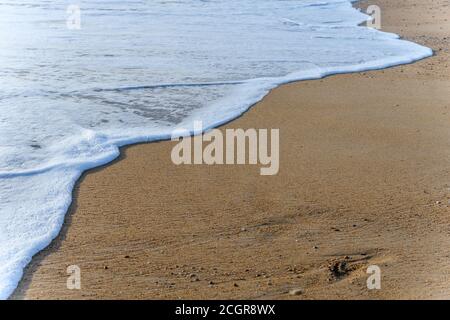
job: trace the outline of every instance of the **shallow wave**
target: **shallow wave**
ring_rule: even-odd
[[[7,298],[14,290],[32,256],[47,246],[58,234],[72,199],[73,186],[83,171],[108,163],[118,156],[120,146],[140,142],[168,139],[173,129],[181,126],[194,134],[193,121],[202,120],[206,131],[239,116],[276,86],[287,82],[320,78],[328,75],[378,69],[412,62],[432,55],[432,50],[401,39],[397,35],[357,26],[368,18],[352,7],[349,1],[260,0],[196,1],[154,1],[150,7],[146,1],[92,0],[82,8],[82,30],[70,30],[65,27],[66,1],[0,1],[0,88],[0,208],[0,298]]]

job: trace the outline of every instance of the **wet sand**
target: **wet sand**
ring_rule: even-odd
[[[412,64],[379,71],[333,76],[322,80],[294,83],[277,88],[242,117],[220,128],[280,128],[280,170],[277,176],[259,176],[259,166],[244,165],[226,166],[175,166],[169,158],[174,142],[150,143],[123,148],[121,157],[111,165],[85,173],[74,191],[74,201],[61,233],[48,248],[35,256],[12,299],[195,299],[199,298],[214,299],[281,299],[450,298],[450,82],[450,5],[448,1],[378,0],[359,3],[364,9],[368,3],[380,5],[382,12],[382,29],[433,48],[437,52],[434,57]],[[369,265],[379,265],[382,273],[382,290],[368,290],[366,269]],[[68,290],[66,267],[77,264],[81,269],[81,290]],[[289,294],[291,289],[300,289],[297,295]]]

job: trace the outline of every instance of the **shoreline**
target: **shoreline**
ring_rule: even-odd
[[[73,200],[70,211],[66,215],[66,219],[63,227],[57,239],[53,241],[51,245],[46,249],[35,256],[30,264],[25,271],[25,275],[22,279],[21,283],[16,291],[11,298],[18,298],[20,297],[25,298],[32,297],[37,298],[42,297],[51,297],[54,290],[53,285],[53,280],[47,280],[52,278],[52,274],[51,267],[54,262],[47,261],[52,259],[52,256],[56,254],[56,253],[60,254],[62,253],[57,251],[62,247],[64,249],[63,243],[65,242],[67,233],[69,233],[69,230],[73,221],[73,217],[76,215],[78,208],[78,202],[87,196],[84,192],[81,196],[79,190],[83,188],[83,184],[87,179],[92,183],[92,175],[100,174],[105,175],[107,170],[118,164],[128,158],[127,154],[132,150],[138,148],[157,148],[151,145],[159,145],[164,144],[168,145],[172,142],[166,141],[160,141],[156,142],[152,142],[151,144],[143,143],[121,147],[121,155],[116,159],[112,162],[106,165],[92,169],[84,173],[77,183],[77,187],[74,189],[73,194],[74,195]],[[273,96],[277,94],[273,92],[284,91],[286,87],[291,88],[291,92],[293,90],[298,86],[305,86],[300,82],[294,82],[294,83],[283,85],[272,90],[263,100],[252,107],[240,117],[227,123],[226,125],[219,127],[222,129],[228,125],[233,126],[242,119],[249,117],[251,117],[247,115],[252,112],[254,119],[258,120],[260,119],[258,114],[265,113],[264,108],[257,106],[266,103],[267,100],[271,100]],[[356,259],[357,258],[353,257],[352,264],[359,265],[360,261],[365,261],[367,256],[375,259],[377,254],[367,254],[366,255],[362,255]],[[335,79],[342,76],[343,77],[347,76],[352,77],[348,75],[338,75],[324,78],[319,80],[311,81],[307,81],[307,83],[328,81],[326,82],[336,82]],[[66,277],[64,270],[66,269],[61,269],[61,264],[58,268],[58,271],[56,277],[60,279]],[[254,173],[247,173],[241,168],[236,171],[241,172],[238,176],[243,175],[250,175],[250,179],[254,179]],[[81,295],[81,297],[89,298],[94,296],[97,297],[109,297],[106,295],[97,294],[93,293],[90,293],[85,296]],[[53,297],[71,297],[75,292],[67,292],[66,294],[62,294],[58,291],[58,295]],[[38,291],[43,289],[47,292],[48,296],[47,296],[44,291],[44,295],[39,296]],[[72,253],[71,254],[69,249],[68,255],[65,259],[67,262],[67,257],[71,258]],[[88,201],[93,207],[98,207],[92,203],[92,199]],[[382,70],[373,72],[374,73],[383,72],[388,69],[384,69]],[[164,156],[168,157],[167,153],[163,152],[160,156]],[[222,175],[224,171],[228,171],[228,169],[220,169]],[[216,169],[208,169],[204,168],[205,171],[213,171]],[[36,280],[33,278],[41,276],[41,280]],[[372,72],[366,72],[362,72],[362,74],[372,74]],[[61,262],[61,257],[56,257],[57,261]],[[167,159],[159,159],[159,160],[167,162]],[[383,3],[386,1],[375,1],[377,2]],[[125,172],[124,175],[126,176],[130,174]],[[255,122],[251,120],[249,122],[258,123],[258,121]],[[105,276],[100,276],[100,283],[102,278]],[[102,292],[106,289],[102,289],[98,292]],[[399,68],[405,66],[395,67],[394,69]],[[164,289],[170,289],[171,283],[169,283],[169,288]],[[98,268],[91,268],[94,270],[98,270]],[[75,293],[76,298],[80,296]],[[149,296],[146,298],[152,297],[149,292]],[[190,176],[192,174],[186,174],[186,176]],[[110,255],[114,255],[116,253],[110,253]],[[93,279],[92,279],[93,283],[97,282]],[[285,297],[284,293],[280,296]],[[201,174],[200,171],[195,173]],[[70,250],[74,250],[73,246]],[[77,254],[81,254],[79,250]],[[45,281],[49,281],[49,283],[45,283]],[[63,286],[66,282],[62,282]],[[257,108],[258,108],[256,111],[252,111]],[[146,168],[151,171],[149,167]],[[247,118],[245,121],[249,121]],[[199,171],[194,169],[193,171]],[[103,185],[104,188],[107,185]],[[105,210],[111,210],[106,208]],[[152,241],[156,241],[154,238]],[[141,247],[140,250],[144,250]],[[377,250],[373,251],[377,253]],[[45,270],[46,266],[48,270]],[[108,271],[109,269],[103,269]],[[271,287],[274,284],[270,284]],[[172,289],[167,291],[173,291]],[[265,297],[268,295],[262,295]],[[329,81],[328,79],[333,79]],[[85,235],[88,237],[90,235]],[[232,290],[227,292],[232,292]],[[355,74],[355,76],[359,74]],[[138,239],[134,239],[135,241]],[[114,258],[111,260],[115,260]],[[90,269],[89,267],[86,268]]]

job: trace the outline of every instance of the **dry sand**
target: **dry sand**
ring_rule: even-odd
[[[42,299],[144,298],[148,299],[173,298],[252,298],[300,299],[323,298],[450,298],[450,70],[449,66],[450,16],[450,1],[438,0],[369,1],[381,6],[383,30],[391,31],[436,50],[436,56],[417,63],[381,71],[335,76],[321,80],[289,84],[276,89],[247,113],[223,128],[280,128],[281,144],[280,173],[276,176],[260,177],[258,166],[174,166],[169,158],[173,142],[160,142],[124,148],[119,162],[84,174],[74,193],[75,199],[61,234],[49,247],[34,258],[13,298]],[[382,289],[369,291],[366,287],[366,268],[373,264],[380,266],[382,273]],[[66,290],[66,267],[73,264],[81,268],[82,290]],[[294,288],[301,288],[302,294],[294,296],[287,293]]]

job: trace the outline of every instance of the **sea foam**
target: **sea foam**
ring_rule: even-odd
[[[44,248],[58,235],[71,202],[74,184],[83,171],[109,162],[119,155],[119,147],[128,144],[169,138],[172,130],[177,127],[191,128],[194,120],[202,121],[206,129],[217,126],[239,116],[276,86],[292,81],[321,78],[327,75],[376,69],[412,62],[432,55],[431,49],[400,39],[397,35],[359,26],[368,16],[353,8],[350,1],[336,0],[202,0],[161,0],[145,1],[101,0],[81,1],[81,30],[71,30],[66,27],[68,1],[0,0],[0,189],[0,298],[5,299],[13,292],[32,256]]]

